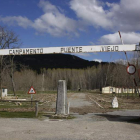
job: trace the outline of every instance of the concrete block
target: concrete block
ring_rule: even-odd
[[[57,95],[56,108],[56,114],[59,115],[66,115],[68,112],[67,97],[67,90],[66,81],[64,80],[59,80],[58,83]]]

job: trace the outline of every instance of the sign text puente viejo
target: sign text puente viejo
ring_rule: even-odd
[[[35,48],[26,48],[10,49],[0,49],[0,55],[24,55],[41,54],[45,54],[62,53],[80,53],[97,52],[122,52],[126,51],[124,52],[131,51],[138,51],[140,50],[140,46],[139,46],[135,44],[132,44],[128,45],[103,45],[87,46],[74,46],[58,47],[51,47]]]

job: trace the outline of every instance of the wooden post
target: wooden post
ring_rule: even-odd
[[[36,102],[35,109],[35,114],[37,118],[38,115],[38,102]]]
[[[70,112],[70,102],[68,102],[68,116]]]

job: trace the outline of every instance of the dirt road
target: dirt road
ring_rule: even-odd
[[[93,140],[123,140],[139,140],[140,138],[140,126],[139,124],[131,123],[116,121],[111,121],[103,117],[99,118],[99,120],[95,119],[95,115],[94,114],[90,114],[89,116],[83,115],[82,115],[81,119],[80,117],[76,119],[72,120],[56,121],[48,121],[48,119],[41,121],[37,119],[0,119],[0,125],[1,123],[0,132],[0,139],[3,140]]]
[[[79,107],[82,108],[80,107],[88,106],[92,106],[93,105],[92,102],[86,100],[86,94],[84,93],[77,93],[79,94],[76,93],[74,94],[70,94],[72,95],[68,96],[68,102],[70,102],[70,107],[74,107],[74,108]]]
[[[86,98],[86,94],[83,93],[79,94],[75,93],[77,94],[71,94],[68,98],[69,102],[71,102],[71,114],[77,118],[70,120],[61,120],[59,121],[55,120],[51,120],[47,118],[42,119],[44,120],[34,119],[21,119],[17,118],[13,119],[6,119],[0,118],[0,140],[139,140],[140,138],[140,110],[128,110],[118,111],[103,113],[93,113],[97,106],[92,102]],[[79,115],[79,113],[74,112],[74,109],[77,110],[77,109],[82,110],[83,107],[86,111],[86,109],[91,108],[91,113],[85,113],[85,115]]]
[[[68,96],[68,101],[70,104],[70,113],[78,113],[83,115],[89,113],[101,113],[106,112],[106,109],[102,108],[95,103],[91,95],[87,93],[74,93],[69,95]],[[111,103],[110,104],[111,106]]]

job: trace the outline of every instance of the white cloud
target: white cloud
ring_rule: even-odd
[[[122,32],[121,35],[121,36],[123,40],[124,44],[135,44],[139,42],[140,42],[140,33],[130,32],[126,33]],[[108,34],[101,37],[99,41],[101,44],[121,44],[121,39],[120,41],[119,33],[117,32],[113,34]]]
[[[120,2],[114,3],[109,2],[105,2],[102,0],[70,0],[70,8],[74,11],[77,16],[77,20],[67,17],[61,8],[56,6],[45,0],[40,0],[38,6],[42,9],[44,13],[38,17],[33,21],[29,19],[26,17],[18,16],[14,16],[0,17],[0,21],[1,21],[8,24],[9,25],[16,25],[20,26],[24,28],[31,27],[38,31],[38,33],[48,33],[54,36],[62,36],[73,35],[78,36],[78,30],[82,31],[86,31],[84,27],[93,26],[97,28],[101,27],[107,30],[115,32],[119,30],[128,34],[131,34],[133,38],[134,37],[138,37],[140,35],[136,33],[133,32],[140,31],[140,7],[139,9],[140,4],[140,0],[120,0]],[[110,43],[119,42],[119,37],[118,40],[116,38],[112,37],[112,42],[109,40]],[[109,35],[108,35],[101,37],[101,40],[104,44],[104,38],[110,39]],[[138,39],[133,39],[134,41]],[[82,26],[83,28],[80,27]]]
[[[108,20],[108,17],[105,10],[103,9],[102,4],[95,0],[72,0],[70,3],[71,9],[74,10],[77,16],[78,17],[86,23],[84,24],[91,25],[92,25],[96,27],[100,26],[104,28],[107,28],[112,26],[112,24],[110,20]]]
[[[92,25],[95,27],[101,27],[105,29],[108,29],[112,31],[117,31],[119,30],[127,32],[135,31],[139,30],[140,32],[140,10],[139,6],[140,4],[140,0],[120,0],[120,2],[118,3],[108,3],[110,2],[103,3],[103,0],[100,2],[96,0],[71,0],[70,5],[71,9],[74,10],[78,18],[79,18],[88,25]],[[107,7],[109,8],[106,8]]]
[[[58,10],[61,8],[58,8],[50,3],[50,2],[44,0],[40,0],[39,7],[43,9],[44,12],[45,13],[33,21],[29,20],[27,17],[17,16],[0,17],[0,21],[1,21],[8,24],[9,25],[17,25],[25,28],[30,27],[34,28],[35,29],[39,32],[44,33],[48,33],[54,36],[61,36],[73,34],[77,36],[78,36],[77,29],[77,22],[74,20],[70,18],[66,17],[64,13],[60,13],[63,11]]]
[[[0,17],[0,21],[5,22],[3,23],[8,23],[8,25],[16,25],[16,23],[19,27],[20,26],[24,28],[28,28],[26,27],[32,26],[32,21],[25,17],[19,16],[9,16],[5,17]]]
[[[61,12],[58,8],[47,1],[41,0],[39,4],[39,7],[43,9],[44,13],[41,17],[37,18],[34,22],[33,27],[40,32],[45,32],[50,33],[50,34],[55,36],[68,35],[72,33],[73,34],[78,35],[78,33],[76,31],[76,26],[77,28],[76,21],[67,17],[62,13]]]
[[[95,61],[101,63],[103,61],[100,59],[95,59],[92,61]]]
[[[108,15],[109,13],[113,24],[116,29],[119,29],[123,31],[133,31],[140,30],[140,23],[139,25],[140,19],[140,7],[139,9],[140,1],[138,0],[121,0],[120,3],[116,4],[112,4],[110,5],[110,9],[108,13]]]

